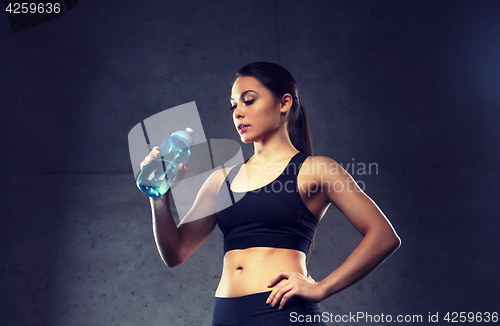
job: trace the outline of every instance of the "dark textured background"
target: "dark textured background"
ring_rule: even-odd
[[[387,215],[402,238],[402,247],[380,268],[359,283],[323,301],[322,308],[329,313],[416,314],[440,313],[441,319],[447,311],[499,311],[499,192],[496,187],[499,179],[500,67],[500,1],[477,1],[229,1],[81,1],[72,11],[53,21],[19,33],[11,33],[6,14],[0,14],[1,206],[0,324],[5,325],[209,325],[214,293],[222,267],[222,235],[218,229],[187,262],[171,270],[159,258],[152,234],[148,201],[135,187],[126,141],[129,130],[142,120],[165,109],[196,100],[207,138],[240,139],[233,127],[229,107],[230,81],[235,70],[249,62],[263,60],[280,63],[290,70],[299,83],[310,123],[316,154],[329,156],[341,163],[378,163],[378,174],[352,176],[365,183],[365,189]],[[362,238],[335,208],[330,209],[320,224],[308,270],[319,281],[343,262]],[[249,156],[253,147],[244,145],[245,157]]]

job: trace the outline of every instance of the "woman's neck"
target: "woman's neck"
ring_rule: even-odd
[[[282,132],[278,132],[272,136],[264,140],[259,141],[254,143],[254,154],[250,159],[262,162],[270,162],[284,158],[291,157],[297,153],[297,149],[293,145],[290,140],[286,131]]]

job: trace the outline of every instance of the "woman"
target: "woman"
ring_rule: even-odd
[[[299,95],[297,83],[286,69],[276,64],[257,62],[243,67],[237,74],[231,92],[231,108],[234,124],[243,143],[254,143],[254,155],[244,163],[225,170],[216,170],[203,184],[191,209],[177,227],[171,215],[168,195],[151,200],[154,234],[160,254],[167,265],[173,267],[183,262],[201,245],[218,224],[224,234],[225,253],[222,276],[216,292],[213,325],[285,325],[307,320],[301,325],[326,325],[320,318],[319,302],[353,284],[371,272],[399,247],[400,240],[389,222],[373,201],[361,191],[348,173],[333,160],[327,157],[313,156],[308,123]],[[341,266],[318,283],[307,274],[306,258],[317,225],[331,204],[335,205],[364,237],[362,241]],[[159,152],[156,146],[142,163],[142,167],[157,158]],[[179,178],[186,172],[186,166],[180,166]]]

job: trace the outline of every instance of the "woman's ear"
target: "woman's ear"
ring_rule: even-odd
[[[293,99],[291,95],[288,93],[287,93],[281,98],[280,107],[280,112],[282,113],[286,113],[291,107],[293,103]]]

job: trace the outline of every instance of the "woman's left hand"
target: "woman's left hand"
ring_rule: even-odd
[[[289,271],[280,271],[271,281],[268,287],[272,287],[275,286],[265,303],[273,307],[279,304],[279,309],[283,308],[288,300],[293,296],[297,296],[302,298],[305,300],[316,303],[320,302],[323,298],[323,291],[320,283],[316,283],[310,275],[305,276],[301,273]]]

